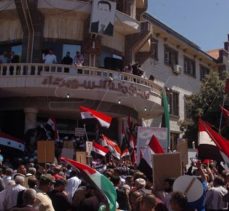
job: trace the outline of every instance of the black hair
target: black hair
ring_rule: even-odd
[[[109,10],[111,10],[111,4],[108,2],[104,0],[102,0],[98,2],[98,6],[100,4],[107,4],[109,6]]]

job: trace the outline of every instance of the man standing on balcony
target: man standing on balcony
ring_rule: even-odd
[[[57,63],[57,59],[55,54],[53,53],[52,49],[49,49],[48,53],[44,56],[44,63],[47,64],[56,64]]]
[[[69,51],[65,54],[67,55],[63,58],[61,63],[64,64],[71,65],[73,62],[73,60],[71,56],[70,57],[70,52]]]

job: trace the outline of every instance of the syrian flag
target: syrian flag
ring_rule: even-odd
[[[198,155],[199,159],[210,159],[218,161],[224,161],[225,163],[229,163],[228,161],[229,155],[229,141],[225,139],[215,131],[213,130],[209,124],[200,119],[199,122],[199,129],[198,148]]]
[[[162,147],[159,142],[159,141],[155,135],[152,135],[152,137],[148,145],[150,147],[152,154],[157,154],[164,153],[164,151]]]
[[[102,138],[103,146],[107,146],[109,149],[112,155],[118,159],[122,158],[121,157],[121,151],[117,143],[110,139],[106,136],[103,133]]]
[[[142,158],[143,159],[144,159],[148,164],[152,169],[152,154],[163,154],[164,152],[163,148],[162,147],[159,142],[159,141],[155,135],[152,135],[151,139],[148,145],[149,146],[144,149],[140,149],[140,163]]]
[[[137,142],[136,136],[132,134],[130,134],[129,139],[129,144],[132,149],[135,149],[136,147],[136,143],[137,145],[136,141]]]
[[[129,156],[130,156],[129,150],[126,148],[122,153],[121,158],[123,158]]]
[[[147,147],[143,149],[140,149],[140,158],[138,167],[140,170],[144,172],[147,177],[147,178],[151,179],[152,175],[152,167],[153,169],[152,162],[152,154],[160,154],[164,153],[164,151],[159,141],[155,135],[152,135],[152,136],[149,142]]]
[[[25,146],[23,142],[20,140],[9,135],[2,132],[0,132],[0,145],[2,146],[11,148],[22,151],[23,152],[25,150]]]
[[[221,111],[224,117],[227,118],[229,117],[229,111],[223,107],[221,105],[220,109],[221,107]]]
[[[105,195],[109,205],[109,209],[110,211],[114,211],[116,210],[116,206],[117,194],[114,186],[110,180],[102,174],[97,171],[94,169],[88,166],[75,161],[67,158],[62,158],[62,160],[70,164],[74,167],[82,172],[82,171],[88,176],[89,182],[97,187],[103,195]]]
[[[47,122],[47,123],[51,128],[54,134],[54,137],[53,137],[55,141],[59,141],[59,135],[56,124],[56,120],[53,118],[49,118]]]
[[[96,118],[98,120],[102,127],[104,127],[109,128],[112,120],[112,117],[109,116],[101,112],[97,112],[97,111],[86,107],[80,106],[81,118],[84,119]]]
[[[109,149],[98,144],[94,142],[93,141],[93,146],[92,151],[102,156],[106,156],[106,155],[109,151]]]

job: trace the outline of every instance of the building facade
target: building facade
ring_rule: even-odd
[[[10,57],[17,54],[17,61],[0,64],[0,99],[1,103],[0,112],[1,117],[0,124],[1,130],[17,137],[22,138],[25,132],[52,117],[56,117],[59,133],[74,135],[74,129],[86,123],[81,121],[79,107],[86,106],[96,110],[104,112],[113,117],[112,125],[109,131],[110,136],[118,139],[121,135],[122,123],[130,116],[136,122],[160,116],[162,112],[160,92],[162,88],[154,82],[129,73],[120,72],[120,67],[126,64],[133,63],[138,52],[150,52],[149,40],[153,29],[147,21],[140,21],[140,17],[147,8],[147,0],[118,1],[115,12],[114,31],[112,36],[90,33],[89,28],[92,10],[92,1],[54,0],[37,0],[33,1],[25,0],[21,1],[17,0],[12,1],[2,0],[0,4],[1,11],[0,16],[0,55],[11,52]],[[73,59],[77,51],[83,56],[84,65],[80,66],[61,64],[62,59],[68,51]],[[43,64],[43,56],[46,49],[52,49],[57,59],[57,64]],[[94,124],[87,123],[86,128],[94,134],[96,129]]]
[[[204,78],[211,70],[218,71],[219,67],[215,59],[203,51],[195,44],[170,28],[155,18],[148,14],[144,14],[143,18],[151,23],[153,28],[153,31],[151,39],[151,54],[148,53],[148,58],[143,56],[143,59],[139,53],[139,59],[142,63],[142,67],[145,71],[146,77],[153,77],[155,83],[165,88],[167,91],[168,100],[170,105],[170,119],[171,141],[171,147],[175,148],[177,140],[182,137],[183,133],[182,126],[189,123],[191,119],[189,112],[187,109],[186,103],[188,96],[189,96],[198,92],[201,86],[201,82]]]
[[[2,0],[0,4],[1,11],[0,16],[0,54],[11,52],[18,56],[16,62],[0,64],[0,126],[1,130],[21,138],[27,130],[35,127],[40,123],[45,121],[50,117],[56,117],[59,133],[74,135],[74,129],[85,123],[81,121],[79,107],[83,105],[99,111],[105,112],[113,117],[113,122],[109,131],[111,136],[117,139],[121,137],[122,126],[129,116],[135,121],[147,126],[161,126],[163,111],[161,104],[161,90],[166,88],[170,106],[171,143],[173,149],[178,138],[182,137],[181,125],[189,120],[189,114],[185,106],[187,97],[199,90],[203,78],[211,70],[218,70],[219,66],[213,58],[201,50],[198,46],[148,14],[146,12],[148,4],[148,0],[117,0],[115,14],[113,35],[109,36],[96,33],[90,33],[90,22],[92,15],[92,1],[86,0],[77,1],[69,0],[16,0],[12,1]],[[80,67],[73,65],[60,64],[68,51],[73,59],[77,51],[83,55],[84,65]],[[139,63],[144,73],[144,78],[129,73],[120,71],[124,65]],[[57,64],[44,64],[42,56],[47,49],[52,49],[57,59]],[[87,123],[88,131],[94,134],[96,129],[93,124]]]

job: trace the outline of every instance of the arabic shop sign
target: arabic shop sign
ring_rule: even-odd
[[[126,95],[134,96],[138,96],[144,99],[149,99],[150,94],[150,90],[144,91],[140,89],[139,89],[133,84],[124,84],[124,82],[117,82],[106,79],[97,81],[89,79],[80,80],[75,78],[65,78],[49,76],[45,78],[44,78],[42,82],[43,85],[52,86],[56,86],[59,88],[80,89],[92,89],[90,90],[97,89],[104,89],[112,91],[116,91]]]

